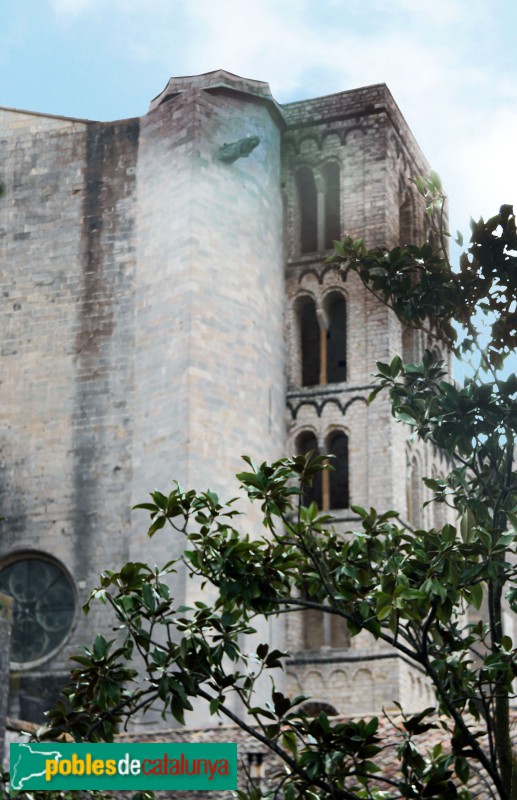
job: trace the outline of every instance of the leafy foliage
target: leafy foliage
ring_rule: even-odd
[[[172,562],[159,571],[142,564],[126,564],[120,572],[105,572],[92,598],[110,603],[127,636],[122,647],[114,648],[100,636],[84,657],[79,657],[67,692],[68,712],[63,703],[49,715],[48,737],[67,732],[79,740],[111,739],[121,719],[157,703],[182,723],[193,698],[205,698],[212,714],[224,715],[246,727],[284,761],[290,773],[284,779],[285,797],[360,797],[386,783],[376,759],[383,747],[377,736],[377,720],[333,724],[325,713],[311,719],[299,709],[304,697],[289,698],[273,686],[277,671],[288,657],[264,642],[250,655],[241,648],[242,639],[252,632],[255,617],[317,607],[344,619],[352,636],[364,630],[387,642],[424,669],[437,689],[438,707],[454,745],[451,753],[422,754],[418,741],[425,744],[425,732],[437,724],[430,708],[407,721],[399,746],[402,773],[389,796],[450,797],[452,775],[460,782],[470,774],[463,750],[495,780],[498,776],[485,749],[478,741],[479,725],[491,726],[497,686],[509,693],[516,673],[513,646],[505,637],[497,650],[490,646],[489,625],[462,623],[462,612],[469,603],[480,606],[485,585],[492,580],[494,554],[513,546],[515,534],[499,534],[495,542],[473,524],[460,535],[451,524],[440,530],[409,532],[392,510],[384,514],[355,507],[361,525],[344,537],[329,527],[329,518],[312,505],[304,508],[298,486],[314,474],[314,466],[304,456],[259,466],[247,459],[250,470],[238,475],[249,497],[261,503],[268,535],[257,540],[243,535],[232,525],[236,514],[233,504],[223,505],[214,493],[184,492],[176,485],[168,496],[154,492],[153,503],[145,504],[152,517],[151,536],[159,519],[185,538],[187,547],[181,560],[190,574],[218,589],[214,605],[197,602],[192,608],[176,607],[167,587],[179,564]],[[146,682],[120,690],[122,675],[129,686],[136,675],[124,665],[136,648],[145,663]],[[272,675],[273,689],[269,704],[254,705],[253,687],[264,672]],[[254,725],[236,719],[229,699],[236,693],[243,702]],[[500,566],[512,577],[516,570],[504,560]],[[472,654],[479,647],[481,663]]]
[[[432,172],[430,177],[414,179],[418,189],[426,198],[440,248],[437,252],[428,242],[420,246],[367,249],[362,238],[354,241],[349,236],[342,242],[334,242],[336,253],[327,261],[340,263],[342,276],[345,280],[350,271],[356,272],[369,289],[393,309],[397,316],[405,325],[424,329],[455,351],[457,355],[479,346],[476,316],[481,312],[490,315],[492,320],[490,337],[483,355],[484,366],[500,368],[506,356],[517,348],[517,236],[515,214],[511,205],[502,205],[498,214],[487,220],[471,221],[472,234],[469,249],[460,257],[460,271],[453,270],[448,257],[447,238],[450,234],[444,229],[445,201],[438,176]],[[463,329],[463,337],[459,343],[455,322]],[[464,243],[458,232],[456,242]]]

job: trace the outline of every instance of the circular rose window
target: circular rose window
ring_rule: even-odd
[[[10,563],[0,570],[0,591],[11,596],[14,600],[11,642],[11,661],[22,666],[43,659],[49,655],[63,643],[71,627],[74,617],[76,604],[74,587],[68,575],[54,562],[35,556],[27,556]]]

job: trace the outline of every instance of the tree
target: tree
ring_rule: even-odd
[[[503,607],[517,608],[515,549],[517,478],[513,459],[517,419],[517,377],[501,377],[504,358],[516,345],[517,236],[513,208],[505,205],[493,219],[472,224],[471,244],[454,272],[447,254],[443,193],[437,175],[415,181],[426,200],[440,241],[438,252],[429,245],[368,250],[362,240],[335,242],[335,260],[345,278],[351,270],[407,325],[422,329],[461,356],[478,352],[480,362],[461,388],[449,380],[437,352],[426,351],[421,364],[404,364],[398,355],[389,364],[379,363],[371,400],[381,391],[388,391],[394,416],[447,456],[451,468],[446,478],[425,478],[437,501],[455,508],[460,526],[446,524],[438,530],[409,530],[396,512],[353,507],[358,519],[357,529],[340,535],[314,503],[304,506],[304,492],[321,470],[332,469],[325,457],[300,456],[258,466],[246,457],[247,470],[237,475],[250,501],[260,503],[267,534],[255,538],[244,534],[234,500],[223,504],[213,492],[185,491],[176,484],[170,493],[152,492],[151,502],[136,506],[151,513],[150,536],[164,535],[164,527],[185,538],[183,561],[189,574],[216,589],[216,602],[177,608],[168,588],[177,561],[156,569],[144,563],[129,563],[117,571],[105,571],[88,604],[99,600],[111,606],[124,637],[110,643],[98,635],[92,647],[78,657],[63,699],[49,715],[48,739],[66,731],[79,740],[111,740],[118,726],[137,712],[158,705],[182,723],[193,698],[203,698],[211,714],[230,718],[276,754],[285,768],[279,784],[285,798],[469,798],[468,781],[474,772],[484,780],[494,798],[512,799],[512,758],[509,705],[517,669],[513,642],[503,629]],[[274,684],[287,655],[261,642],[250,655],[245,648],[257,616],[296,613],[309,607],[341,618],[352,636],[364,630],[393,647],[426,673],[436,692],[436,706],[404,719],[397,730],[400,773],[389,779],[379,766],[385,742],[379,734],[379,719],[335,723],[323,712],[312,718],[300,710],[304,697],[287,698]],[[255,705],[254,687],[262,675],[270,673],[274,683],[269,704]],[[476,314],[491,313],[488,343],[481,348]],[[440,727],[445,743],[426,750],[427,732]],[[469,623],[467,608],[480,609],[485,599],[488,618]],[[136,682],[135,654],[143,661],[145,681]],[[232,695],[239,697],[246,715],[236,715],[229,700]],[[262,796],[258,787],[241,798]]]

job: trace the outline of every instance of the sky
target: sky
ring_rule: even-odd
[[[293,0],[0,0],[0,105],[101,121],[142,115],[171,76],[195,74],[221,68],[243,76],[268,82],[276,99],[281,103],[382,82],[388,85],[433,168],[439,172],[450,198],[451,227],[468,233],[469,216],[492,216],[502,203],[517,203],[517,48],[515,44],[517,5],[513,0]]]
[[[222,68],[246,77],[268,82],[277,101],[284,103],[385,81],[433,168],[438,171],[449,196],[451,230],[469,234],[469,217],[492,216],[502,203],[517,203],[517,49],[515,42],[517,3],[511,0],[0,0],[0,106],[99,120],[121,119],[145,114],[151,99],[161,92],[170,77],[200,73]]]

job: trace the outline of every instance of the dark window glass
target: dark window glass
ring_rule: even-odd
[[[332,435],[328,440],[327,445],[328,452],[334,455],[334,458],[330,461],[335,470],[329,473],[330,490],[330,509],[348,508],[349,504],[349,486],[348,463],[348,438],[345,433],[337,432]]]
[[[313,173],[309,168],[305,167],[298,171],[296,178],[298,190],[300,212],[301,244],[301,253],[315,252],[318,249],[317,240],[317,192]]]
[[[320,378],[320,329],[317,317],[315,303],[309,298],[305,298],[299,309],[299,319],[301,343],[301,360],[302,386],[309,386],[318,385]]]
[[[321,510],[322,504],[322,473],[320,472],[315,476],[312,487],[305,487],[303,497],[303,501],[304,505],[310,505],[311,502],[315,502]],[[316,437],[312,432],[305,432],[299,435],[296,448],[299,455],[305,455],[311,450],[314,456],[319,455],[318,445]]]
[[[331,295],[331,297],[327,304],[327,313],[329,324],[327,339],[327,383],[336,383],[346,380],[346,303],[344,298],[341,294]]]
[[[46,656],[60,646],[71,627],[75,612],[75,593],[70,579],[56,564],[37,557],[26,557],[9,564],[0,571],[0,591],[11,596],[14,601],[11,643],[11,661],[21,664],[33,662]]]

